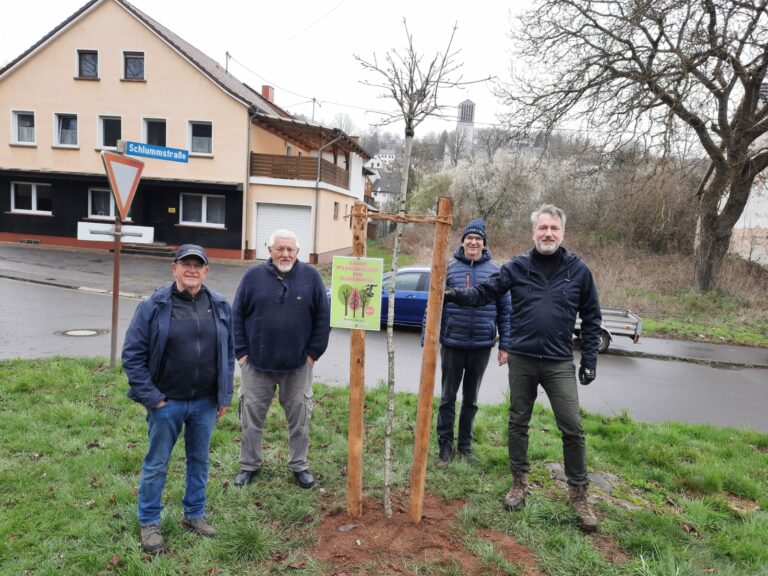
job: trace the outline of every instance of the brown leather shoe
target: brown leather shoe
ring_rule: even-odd
[[[524,472],[513,473],[513,484],[511,488],[504,498],[504,505],[507,510],[514,511],[523,508],[525,504],[525,497],[528,491],[528,473]]]
[[[158,523],[141,527],[140,536],[142,550],[148,553],[158,553],[164,551],[164,540]]]
[[[579,526],[582,531],[590,533],[595,532],[598,528],[598,520],[596,516],[589,506],[587,494],[588,486],[586,485],[577,486],[569,485],[569,497],[571,506],[576,512],[579,517]]]

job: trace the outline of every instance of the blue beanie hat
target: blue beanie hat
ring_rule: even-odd
[[[463,232],[462,237],[462,243],[465,237],[470,234],[475,234],[481,236],[483,240],[484,245],[488,244],[486,235],[485,224],[482,219],[477,219],[469,222]]]

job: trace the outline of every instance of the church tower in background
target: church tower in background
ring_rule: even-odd
[[[474,145],[474,125],[475,103],[470,100],[466,100],[458,105],[457,131],[462,131],[464,134],[464,139],[470,150]]]

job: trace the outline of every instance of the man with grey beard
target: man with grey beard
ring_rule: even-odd
[[[315,482],[308,463],[309,427],[312,410],[312,367],[327,348],[330,331],[330,312],[323,281],[315,268],[298,260],[299,243],[295,234],[288,230],[278,230],[272,234],[268,243],[270,259],[247,270],[239,285],[233,305],[235,353],[241,368],[242,381],[239,397],[239,411],[242,429],[239,472],[233,481],[237,487],[247,486],[258,476],[263,463],[262,444],[266,417],[276,390],[288,424],[290,455],[288,466],[300,488],[311,488]]]
[[[549,399],[562,437],[565,473],[569,487],[570,501],[579,518],[580,527],[588,533],[597,530],[598,522],[587,501],[588,476],[585,438],[580,418],[578,392],[573,354],[572,336],[577,315],[581,317],[582,350],[578,379],[582,385],[589,385],[596,377],[598,339],[601,328],[601,313],[598,295],[591,272],[581,259],[561,247],[566,221],[565,212],[550,204],[544,204],[531,214],[533,249],[512,259],[485,282],[466,289],[446,288],[445,300],[463,306],[482,306],[510,292],[512,308],[510,334],[507,345],[510,399],[508,427],[508,446],[510,466],[513,476],[513,485],[503,501],[509,511],[523,508],[529,485],[528,437],[529,424],[539,385],[543,388]]]

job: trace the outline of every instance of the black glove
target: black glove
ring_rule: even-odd
[[[579,381],[581,385],[589,385],[596,377],[596,368],[588,368],[582,365],[579,370]]]
[[[446,287],[444,291],[444,301],[447,302],[453,302],[455,301],[456,291],[455,289],[450,287]]]

